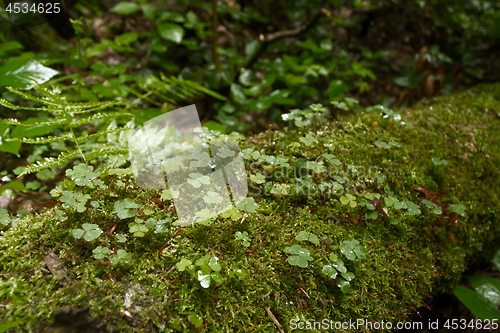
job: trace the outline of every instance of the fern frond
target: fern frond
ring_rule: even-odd
[[[49,157],[31,164],[27,166],[19,176],[39,172],[44,169],[63,165],[72,159],[77,158],[81,156],[79,150],[75,150],[67,152],[62,152],[57,158]]]
[[[71,134],[72,133],[67,133],[59,136],[37,137],[35,139],[27,138],[6,138],[5,141],[14,141],[31,144],[45,144],[59,141],[72,140],[73,138]]]
[[[45,107],[33,107],[21,106],[15,105],[3,99],[0,99],[0,105],[13,110],[25,110],[29,111],[46,112],[51,112],[57,113],[52,110]]]
[[[77,143],[79,144],[84,142],[92,138],[104,137],[105,135],[110,134],[122,132],[127,131],[133,130],[131,128],[127,128],[121,127],[123,128],[117,128],[100,132],[93,134],[84,135],[79,137],[77,137]]]
[[[44,97],[37,97],[30,94],[8,86],[7,89],[25,99],[41,103],[49,106],[49,108],[41,108],[33,111],[46,111],[56,113],[71,113],[75,114],[96,111],[115,106],[125,105],[126,103],[122,101],[91,102],[70,102],[54,94],[48,94],[46,93]],[[47,89],[38,87],[36,91],[50,91]],[[5,106],[10,108],[10,106]]]
[[[33,173],[39,172],[44,169],[63,165],[67,163],[71,160],[82,156],[78,150],[73,150],[68,152],[62,152],[57,158],[49,157],[35,163],[28,165],[19,176],[25,175]],[[126,148],[112,147],[107,147],[109,148],[104,148],[84,154],[84,155],[87,160],[91,160],[99,156],[111,155],[112,154],[128,153],[130,151]]]
[[[55,120],[50,121],[38,122],[29,124],[25,124],[20,122],[16,119],[5,119],[1,121],[0,120],[0,124],[13,125],[29,127],[39,126],[58,125],[62,125],[71,123],[72,118],[64,118],[58,117],[60,118],[55,118]]]
[[[105,118],[115,118],[121,116],[129,116],[133,117],[133,114],[126,112],[115,112],[111,113],[98,113],[88,117],[84,118],[73,119],[68,125],[71,127],[78,127],[82,125],[90,123],[93,121]]]
[[[188,87],[198,92],[209,95],[213,97],[223,101],[227,101],[227,98],[211,90],[191,81],[188,81],[181,78],[177,78],[173,76],[169,78],[167,78],[164,74],[160,72],[160,76],[163,81],[170,82],[179,87],[183,86],[184,87]]]

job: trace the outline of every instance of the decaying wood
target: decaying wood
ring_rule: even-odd
[[[52,249],[49,249],[47,256],[43,259],[49,270],[52,274],[54,278],[62,285],[67,285],[72,283],[71,279],[68,274],[66,269],[63,264],[63,261],[54,253]]]

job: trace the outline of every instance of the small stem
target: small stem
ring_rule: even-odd
[[[217,50],[218,46],[218,33],[217,29],[219,24],[218,23],[217,2],[219,0],[212,0],[212,30],[213,46],[212,44],[213,50],[213,59],[216,69],[219,69],[219,59]]]
[[[81,150],[76,137],[71,126],[70,125],[70,130],[76,145],[82,157],[85,162],[86,163],[87,163],[86,159],[82,151]]]

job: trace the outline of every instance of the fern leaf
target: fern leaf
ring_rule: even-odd
[[[0,99],[0,105],[13,110],[25,110],[29,111],[46,112],[51,112],[57,113],[45,107],[36,107],[18,106],[13,104],[3,99]]]
[[[67,133],[59,136],[37,137],[35,139],[27,138],[8,138],[4,140],[6,141],[14,141],[31,144],[45,144],[59,141],[72,140],[73,138],[71,134],[72,133]]]
[[[53,125],[59,125],[70,124],[72,120],[72,118],[66,118],[58,117],[51,121],[38,122],[29,124],[25,124],[20,122],[16,119],[5,119],[1,121],[0,120],[0,124],[13,125],[23,126],[28,127],[32,127],[40,125],[42,126]]]
[[[39,172],[44,169],[63,165],[72,159],[77,158],[81,156],[79,150],[75,150],[67,152],[62,152],[57,158],[49,157],[35,163],[28,165],[19,176]]]
[[[124,128],[117,128],[105,131],[100,132],[93,134],[85,135],[78,137],[77,138],[77,143],[79,144],[89,140],[89,139],[94,138],[103,137],[108,134],[116,133],[133,130],[130,128],[126,128],[122,127]]]
[[[113,113],[98,113],[88,117],[84,118],[75,119],[70,123],[69,124],[70,127],[78,127],[82,125],[90,123],[93,121],[105,118],[116,118],[120,116],[132,116],[133,118],[133,115],[127,112],[115,112]]]

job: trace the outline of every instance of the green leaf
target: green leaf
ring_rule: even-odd
[[[184,258],[174,266],[180,271],[184,271],[187,267],[192,265],[192,261]]]
[[[341,273],[342,277],[347,281],[352,281],[350,280],[354,279],[355,275],[351,272],[344,272],[346,273]]]
[[[204,270],[198,270],[197,273],[197,278],[200,283],[201,286],[206,289],[207,288],[209,288],[211,283],[211,277],[210,273]]]
[[[417,215],[421,214],[420,207],[412,202],[410,201],[405,201],[406,207],[407,205],[407,210],[410,215]]]
[[[342,278],[338,278],[337,280],[337,284],[339,288],[340,288],[343,293],[348,293],[350,290],[350,283],[344,279]]]
[[[236,207],[240,210],[245,210],[250,213],[254,213],[259,206],[258,205],[255,201],[253,197],[247,197],[237,204],[236,203]]]
[[[483,320],[489,319],[490,320],[496,319],[500,319],[500,312],[497,308],[492,302],[485,298],[480,294],[475,291],[463,286],[458,286],[454,291],[454,295],[471,311],[473,315]]]
[[[365,218],[368,219],[377,219],[378,215],[378,212],[376,211],[370,211],[365,213]]]
[[[322,155],[330,164],[338,166],[341,165],[341,161],[335,158],[335,156],[330,154],[324,154]]]
[[[121,2],[111,9],[111,12],[115,12],[124,15],[129,15],[136,12],[139,8],[139,7],[136,3],[130,2]]]
[[[100,230],[90,230],[85,232],[84,239],[87,241],[91,241],[97,238],[101,235],[102,231]]]
[[[0,86],[9,86],[22,89],[30,89],[47,81],[60,72],[58,72],[42,65],[38,62],[34,60],[16,60],[8,63],[0,68]]]
[[[437,158],[432,158],[432,160],[433,164],[438,165],[448,165],[448,162],[446,160]]]
[[[380,148],[387,149],[391,149],[392,147],[391,145],[384,142],[379,141],[375,141],[375,145]]]
[[[250,180],[255,183],[257,184],[261,184],[265,183],[265,177],[264,175],[259,173],[260,174],[254,175],[250,175]]]
[[[21,191],[25,191],[27,190],[23,183],[22,183],[18,181],[12,181],[5,185],[0,188],[0,194],[2,194],[6,191],[4,190],[10,189],[17,192]]]
[[[333,279],[335,279],[338,273],[336,269],[330,265],[325,265],[322,270],[322,272],[330,278]]]
[[[473,275],[468,277],[469,282],[474,289],[482,296],[490,301],[496,306],[500,306],[500,280],[485,276],[481,275]]]
[[[182,27],[174,23],[163,23],[158,26],[158,31],[160,36],[165,39],[176,43],[180,43],[182,40],[184,36],[185,31]]]
[[[219,272],[221,269],[221,265],[217,262],[220,260],[216,257],[211,257],[208,263],[208,266],[214,271]]]
[[[106,247],[98,246],[92,251],[94,255],[93,255],[95,259],[101,260],[99,259],[104,259],[105,255],[109,253],[109,249]]]
[[[0,224],[5,226],[9,224],[10,222],[10,216],[7,209],[0,208]]]
[[[308,240],[309,236],[309,233],[305,231],[302,231],[294,238],[298,241],[304,241]]]
[[[459,203],[461,204],[453,204],[448,207],[450,207],[452,212],[456,213],[463,216],[465,213],[466,208],[463,204]],[[1,188],[0,191],[1,193]]]
[[[26,320],[25,318],[22,318],[17,320],[0,324],[0,333],[6,332],[8,330],[15,327]]]
[[[81,229],[74,229],[73,231],[72,229],[72,234],[74,238],[78,239],[82,237],[85,233],[85,231]]]
[[[135,209],[141,207],[132,200],[128,198],[127,198],[123,200],[120,200],[114,203],[114,211],[112,211],[112,213],[117,214],[120,219],[130,218],[135,216],[137,214],[136,213]]]

